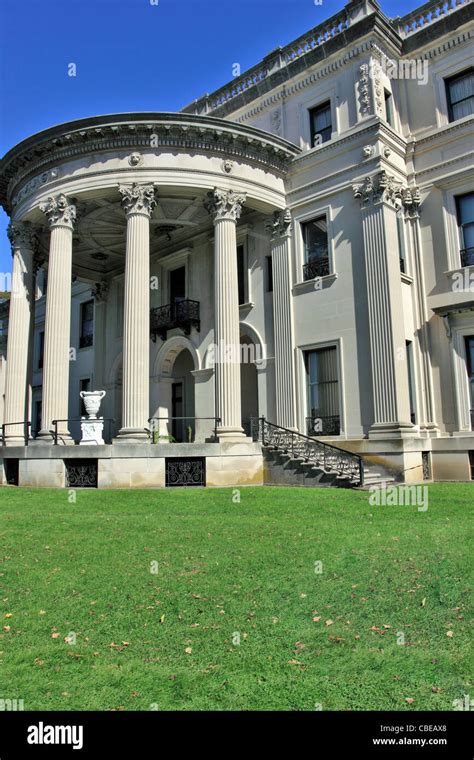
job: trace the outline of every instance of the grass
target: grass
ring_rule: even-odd
[[[422,710],[453,709],[452,702],[469,693],[468,583],[470,556],[468,541],[474,486],[467,484],[429,486],[429,509],[420,513],[415,506],[370,506],[367,493],[332,489],[242,488],[238,504],[231,489],[174,489],[166,491],[77,491],[77,503],[68,503],[68,491],[3,489],[0,493],[0,669],[2,684],[0,697],[24,699],[25,709],[170,710],[315,710]],[[73,631],[76,644],[64,640]],[[158,574],[151,573],[153,561],[158,563]]]

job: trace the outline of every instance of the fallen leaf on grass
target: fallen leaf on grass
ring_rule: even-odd
[[[325,623],[326,626],[330,626],[330,625],[334,624],[334,621],[330,619],[328,620],[326,620]]]
[[[191,654],[193,650],[192,651],[192,647],[186,647],[184,651],[186,652],[184,653]]]
[[[443,690],[439,687],[432,687],[431,691],[434,693],[439,693]]]
[[[448,636],[446,637],[452,638],[454,636],[454,632],[452,630],[448,630],[450,631],[447,631],[446,635]]]
[[[414,703],[414,699],[412,698],[406,698],[405,700],[408,704],[412,704]]]
[[[55,639],[59,638],[60,634],[58,633],[53,633],[51,636],[51,638]]]
[[[316,616],[318,617],[313,617],[313,622],[319,622],[321,620],[321,616]]]

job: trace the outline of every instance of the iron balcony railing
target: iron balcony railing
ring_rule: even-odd
[[[217,426],[221,420],[219,417],[182,417],[162,416],[164,417],[152,417],[147,421],[150,425],[149,435],[152,443],[157,444],[163,442],[195,443],[197,434],[204,439],[207,432],[207,438],[217,438]],[[207,431],[205,422],[213,422],[213,427],[207,426]]]
[[[329,444],[324,443],[316,438],[304,435],[269,422],[264,418],[252,418],[252,436],[255,441],[259,441],[264,446],[273,447],[289,455],[294,459],[300,459],[307,463],[312,464],[326,472],[335,472],[341,477],[347,478],[352,484],[362,486],[364,482],[364,467],[362,458],[358,455],[338,448]]]
[[[179,328],[183,329],[186,335],[189,335],[193,325],[199,333],[200,327],[200,302],[188,299],[151,309],[150,314],[150,329],[152,340],[156,341],[158,335],[164,341],[167,335],[167,331],[174,328]]]
[[[306,418],[306,428],[308,436],[321,436],[340,435],[340,418],[338,414],[333,416],[327,416],[323,417],[313,416]]]
[[[304,281],[308,281],[317,277],[322,277],[330,274],[329,258],[320,258],[309,261],[303,265],[303,271]]]
[[[462,267],[474,266],[474,247],[470,247],[461,250],[460,253],[461,263]]]

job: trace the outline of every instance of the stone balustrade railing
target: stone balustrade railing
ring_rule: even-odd
[[[423,28],[433,23],[456,10],[461,6],[469,4],[473,0],[431,0],[429,2],[400,18],[394,19],[392,23],[402,38],[407,37],[419,31]]]
[[[342,33],[363,17],[375,12],[382,15],[376,0],[351,0],[341,11],[284,47],[280,47],[273,51],[260,62],[233,80],[211,94],[207,94],[183,108],[181,112],[204,115],[212,112],[246,91],[256,86],[268,77]],[[429,2],[402,17],[388,20],[402,38],[405,38],[472,1],[473,0],[431,0]]]
[[[185,112],[203,115],[216,109],[260,82],[278,70],[283,68],[293,61],[303,56],[347,29],[359,17],[351,12],[347,5],[341,11],[286,46],[278,48],[265,57],[262,61],[210,95],[208,94],[190,104],[182,110]]]

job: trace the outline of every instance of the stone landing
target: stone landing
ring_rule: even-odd
[[[18,485],[24,487],[50,487],[57,488],[74,487],[67,485],[67,465],[74,461],[86,464],[97,463],[97,485],[98,489],[164,488],[166,484],[166,466],[171,460],[192,459],[205,461],[205,486],[230,486],[263,485],[263,458],[260,444],[252,442],[240,443],[220,442],[185,444],[181,443],[151,444],[140,444],[61,446],[48,445],[21,447],[0,447],[1,483],[6,485],[8,477],[15,473]]]

